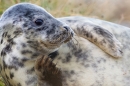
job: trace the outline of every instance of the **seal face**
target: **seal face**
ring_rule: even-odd
[[[1,22],[4,22],[11,21],[11,24],[16,28],[14,32],[14,36],[15,35],[19,33],[20,33],[26,38],[29,45],[35,47],[35,49],[37,49],[36,47],[42,48],[40,47],[43,47],[38,45],[42,45],[47,48],[52,49],[53,49],[60,46],[63,43],[71,38],[73,34],[72,30],[66,25],[61,22],[57,20],[52,16],[48,13],[42,8],[35,5],[29,4],[27,4],[23,3],[25,4],[20,4],[13,6],[10,8],[2,15]]]
[[[64,23],[58,20],[51,15],[42,8],[38,6],[32,4],[26,3],[22,3],[13,6],[6,10],[1,17],[0,22],[0,32],[1,38],[0,36],[1,43],[0,48],[1,56],[0,60],[1,72],[2,77],[3,77],[6,84],[6,86],[35,86],[36,84],[37,78],[34,73],[34,63],[35,59],[39,56],[47,55],[51,52],[56,50],[60,45],[69,41],[73,36],[73,31]],[[16,77],[20,75],[18,74],[25,74],[25,75],[21,77]]]

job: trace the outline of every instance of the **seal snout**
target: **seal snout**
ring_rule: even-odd
[[[63,27],[68,35],[68,36],[64,42],[65,43],[71,40],[74,35],[74,33],[72,29],[68,26],[63,26]]]
[[[74,32],[72,30],[69,26],[64,26],[62,27],[65,32],[69,34],[70,34],[71,38],[72,37],[74,36]]]
[[[72,38],[74,35],[74,33],[72,29],[68,26],[63,26],[63,27],[67,32],[70,31],[70,34]]]

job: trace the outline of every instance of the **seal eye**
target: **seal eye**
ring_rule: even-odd
[[[37,19],[35,22],[35,24],[39,26],[43,24],[43,20],[41,19]]]

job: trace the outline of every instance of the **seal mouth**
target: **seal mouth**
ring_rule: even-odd
[[[55,35],[49,39],[48,38],[47,42],[40,41],[40,43],[44,45],[46,47],[50,49],[53,49],[59,47],[61,44],[69,42],[72,38],[73,36],[70,32],[66,33],[67,32],[62,32],[62,33]]]
[[[60,35],[57,35],[52,38],[54,40],[48,42],[51,44],[55,44],[53,45],[58,44],[65,43],[69,41],[72,37],[70,34],[61,34],[63,35],[58,36]]]

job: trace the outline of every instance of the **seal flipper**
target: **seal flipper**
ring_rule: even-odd
[[[77,35],[89,40],[90,41],[99,47],[104,51],[112,56],[116,58],[118,58],[122,57],[122,52],[121,48],[122,46],[120,42],[116,39],[114,35],[107,30],[99,26],[93,25],[86,23],[82,24],[84,25],[79,25],[79,27],[73,31],[77,34]]]
[[[34,69],[35,67],[35,72],[38,78],[38,81],[37,86],[45,86],[43,85],[48,86],[62,86],[62,75],[60,69],[55,66],[57,65],[53,63],[52,59],[47,56],[43,56],[42,58],[36,60],[35,65]]]

